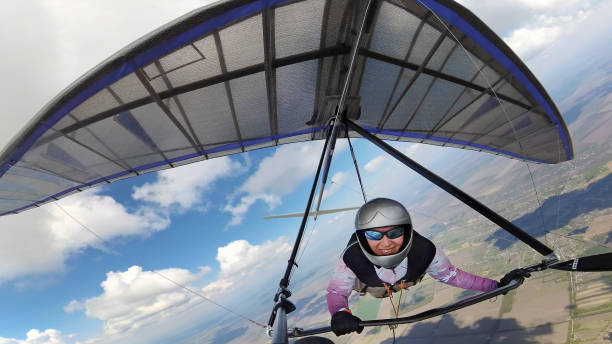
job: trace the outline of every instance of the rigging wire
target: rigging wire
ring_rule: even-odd
[[[525,162],[528,169],[531,182],[535,193],[536,201],[538,205],[538,209],[542,209],[542,202],[539,196],[534,178],[529,164]],[[555,242],[549,242],[547,234],[549,234],[552,232],[550,230],[546,230],[546,225],[544,222],[544,216],[538,216],[541,220],[542,224],[542,228],[545,233],[544,238],[553,248],[556,252]],[[560,142],[559,143],[559,138],[557,135],[557,142],[558,160],[562,159],[561,158],[561,150],[559,146]],[[559,210],[561,209],[557,209],[557,218],[556,222],[558,226],[558,218],[560,213]]]
[[[303,246],[301,244],[301,252],[299,252],[299,255],[296,260],[295,265],[295,269],[292,270],[290,276],[290,280],[293,276],[294,272],[298,269],[299,269],[299,263],[301,263],[301,260],[305,252],[309,245],[310,240],[315,230],[316,226],[318,222],[318,218],[315,218],[313,223],[311,227],[305,242]]]
[[[502,111],[507,121],[510,125],[514,138],[518,144],[521,151],[524,152],[524,149],[520,139],[519,140],[517,132],[509,117],[509,115],[503,103],[497,94],[490,81],[485,74],[480,69],[476,68],[478,75],[479,73],[486,82],[489,89],[495,97],[501,106]],[[427,8],[452,37],[455,41],[462,49],[474,67],[478,66],[467,49],[439,16],[438,14],[420,0],[416,0],[424,7]],[[527,161],[522,159],[521,159],[527,166],[528,170],[539,207],[541,207],[541,205],[532,172]],[[543,228],[545,228],[544,218],[540,217]]]
[[[512,130],[514,137],[518,144],[521,151],[524,151],[522,144],[518,137],[516,129],[510,120],[505,107],[500,100],[488,79],[483,73],[479,71],[487,83],[490,89],[497,99],[501,106],[503,112]],[[559,197],[557,204],[557,215],[555,227],[550,230],[546,230],[546,226],[543,216],[539,216],[542,224],[542,228],[545,234],[544,239],[549,245],[548,234],[553,234],[552,229],[559,229],[560,207],[561,197]],[[429,10],[455,39],[457,43],[461,46],[463,50],[471,61],[473,65],[476,65],[472,58],[469,54],[466,49],[445,24],[437,14],[428,7],[420,0],[417,1]],[[529,163],[524,160],[524,162],[527,167],[531,182],[535,195],[538,209],[542,209],[542,203],[539,196],[534,178]],[[558,161],[560,162],[561,150],[558,133],[557,138]],[[571,270],[569,274],[570,282],[570,288],[573,289],[572,274]],[[571,318],[570,327],[570,332],[573,332],[574,324]],[[557,248],[552,242],[553,255],[555,253]],[[564,185],[563,189],[559,196],[562,195],[566,185]]]
[[[367,198],[359,170],[358,165],[352,144],[349,137],[349,132],[348,127],[345,126],[345,130],[347,139],[349,145],[352,158],[354,164],[361,189],[361,195],[363,196],[364,202],[367,202]],[[318,222],[318,216],[314,216],[314,222],[311,228],[305,243],[302,247],[301,251],[295,265],[297,267],[307,247]],[[360,192],[349,187],[336,182],[332,179],[329,180],[333,184],[346,187],[358,193]],[[289,277],[291,278],[293,270]]]
[[[173,284],[178,287],[183,289],[188,292],[197,296],[208,302],[213,304],[227,311],[232,314],[245,320],[250,322],[255,325],[264,328],[268,328],[265,325],[236,312],[225,306],[180,283],[174,280],[155,270],[150,270],[155,274]],[[53,203],[63,212],[84,229],[104,244],[109,245],[110,247],[110,243],[71,214],[63,207],[57,202]],[[121,255],[134,260],[132,257],[123,253],[118,253]]]
[[[332,179],[333,180],[330,180],[331,183],[349,189],[349,190],[361,195],[361,192],[358,190],[349,186],[337,182]]]
[[[352,158],[356,171],[359,182],[361,189],[361,193],[358,191],[345,185],[335,182],[332,177],[330,180],[330,182],[339,186],[348,188],[353,191],[362,195],[364,200],[364,203],[367,202],[367,198],[361,177],[353,147],[350,141],[348,129],[345,125],[345,128],[347,139],[349,145]],[[297,254],[300,254],[295,263],[296,268],[299,268],[299,263],[306,250],[308,247],[311,238],[315,230],[318,223],[318,216],[314,216],[314,222],[311,227],[303,247],[301,243],[300,244],[301,251]],[[290,280],[293,275],[293,269],[290,275]]]
[[[311,216],[306,216],[305,222],[304,226],[306,227],[310,225],[310,229],[307,235],[306,241],[302,240],[298,243],[298,251],[296,254],[296,258],[293,263],[294,265],[294,269],[292,269],[287,280],[291,280],[294,274],[294,271],[299,268],[299,264],[304,253],[309,244],[310,240],[318,222],[318,216],[314,215],[314,222],[311,223]],[[317,192],[321,192],[321,185],[319,182],[319,178],[317,178],[317,185],[314,191],[316,195]],[[333,183],[333,179],[329,180]],[[325,152],[325,146],[324,149]]]

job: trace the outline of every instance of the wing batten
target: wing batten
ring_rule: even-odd
[[[555,114],[559,113],[548,95],[543,96],[539,89],[544,89],[536,79],[510,49],[506,48],[507,51],[503,52],[497,47],[502,44],[495,44],[488,39],[492,37],[502,41],[476,17],[467,10],[459,7],[456,3],[446,0],[439,1],[433,0],[417,0],[433,10],[437,14],[450,23],[458,27],[486,50],[524,85],[528,90],[531,95],[535,97],[539,104],[544,107],[549,118],[555,126],[559,128],[561,126],[565,127],[562,122]],[[566,130],[559,130],[565,151],[568,160],[572,159],[573,154],[567,128],[563,128]],[[476,29],[456,12],[444,5],[452,5],[455,9],[459,8],[464,16],[468,16],[478,26],[480,30],[488,31],[489,38],[485,37],[480,31]],[[513,57],[514,61],[510,59],[507,55]]]

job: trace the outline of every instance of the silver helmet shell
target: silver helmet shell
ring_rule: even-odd
[[[366,203],[358,210],[355,220],[356,235],[360,246],[364,254],[368,260],[377,266],[388,268],[393,268],[402,262],[406,258],[411,247],[413,235],[412,224],[410,216],[405,207],[400,202],[385,198],[378,198],[370,200]],[[394,254],[381,256],[373,254],[363,232],[365,230],[397,225],[405,225],[403,244],[398,252]]]

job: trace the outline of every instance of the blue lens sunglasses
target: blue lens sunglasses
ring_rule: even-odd
[[[384,235],[385,236],[390,239],[395,239],[401,237],[404,233],[404,226],[398,226],[388,231],[384,232],[373,230],[365,230],[363,231],[366,238],[368,239],[377,241],[382,239]]]

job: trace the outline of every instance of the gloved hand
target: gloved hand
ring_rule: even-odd
[[[498,283],[498,288],[508,285],[512,280],[520,277],[522,278],[526,278],[531,276],[532,275],[528,272],[522,269],[516,269],[509,272],[503,277],[501,279]]]
[[[358,326],[361,319],[353,315],[349,312],[345,311],[339,311],[332,315],[331,326],[332,330],[336,336],[347,334],[353,332],[361,333],[364,328],[363,326]]]

